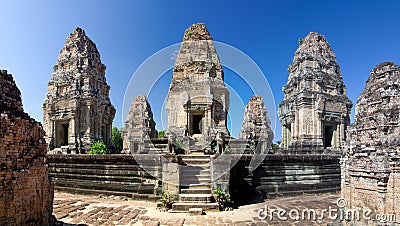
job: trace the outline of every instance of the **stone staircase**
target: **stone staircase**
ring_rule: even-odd
[[[204,155],[193,154],[189,155],[181,155],[183,163],[187,165],[181,167],[180,172],[180,187],[179,202],[173,204],[172,211],[188,211],[193,208],[201,208],[203,211],[218,210],[218,204],[212,202],[212,189],[211,178],[210,159],[210,155]]]

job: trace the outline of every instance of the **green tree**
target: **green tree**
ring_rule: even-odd
[[[122,130],[121,128],[121,130],[114,126],[112,129],[112,140],[116,148],[118,153],[121,152],[121,151],[123,147]]]
[[[91,148],[89,153],[92,154],[107,154],[107,149],[106,145],[99,141],[95,141],[97,142],[92,143]]]
[[[272,151],[273,153],[277,153],[278,152],[281,141],[277,141],[276,145],[275,143],[272,143]]]

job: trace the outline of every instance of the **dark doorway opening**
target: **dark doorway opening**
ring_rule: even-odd
[[[69,141],[69,122],[67,121],[57,121],[55,125],[55,141],[54,143],[56,147],[60,147],[66,145],[68,145]]]
[[[68,134],[69,124],[64,124],[62,125],[63,129],[63,139],[61,145],[68,145]]]
[[[324,146],[325,148],[330,147],[332,147],[332,142],[333,134],[335,130],[335,127],[337,126],[329,125],[331,126],[327,125],[329,126],[325,126],[324,137]]]
[[[192,134],[202,134],[202,123],[203,115],[193,115],[192,118]]]

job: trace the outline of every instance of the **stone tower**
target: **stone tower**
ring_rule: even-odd
[[[112,123],[115,113],[115,109],[110,101],[109,94],[110,86],[107,84],[105,74],[106,66],[101,63],[100,56],[95,44],[90,39],[81,28],[76,28],[73,33],[67,37],[64,47],[60,52],[57,63],[55,64],[51,78],[48,84],[48,91],[43,105],[44,123],[44,128],[47,134],[46,140],[49,145],[50,150],[56,148],[64,153],[84,153],[88,151],[92,142],[100,140],[112,149],[111,133]]]
[[[155,128],[156,124],[153,119],[153,114],[149,103],[144,95],[140,95],[135,98],[130,107],[127,121],[125,122],[125,126],[123,130],[123,150],[129,150],[134,153],[140,150],[144,150],[141,146],[145,140],[149,140],[152,138],[157,138],[157,132]]]
[[[393,214],[400,217],[400,135],[400,67],[390,62],[385,62],[373,69],[363,92],[359,97],[356,106],[355,123],[350,126],[348,130],[348,139],[349,148],[342,159],[341,163],[342,171],[342,195],[348,203],[346,207],[353,209],[367,209],[371,210],[371,216],[378,214]],[[367,222],[357,222],[353,225],[367,225]],[[395,222],[400,224],[400,219],[397,218]],[[381,222],[370,223],[373,225]]]
[[[44,132],[41,125],[24,112],[21,98],[21,94],[12,77],[6,70],[0,70],[0,166],[0,225],[52,225],[53,186],[49,177],[46,156],[46,150],[47,146],[44,137]]]
[[[239,135],[239,139],[248,139],[252,137],[254,140],[261,144],[258,151],[267,151],[270,147],[272,143],[273,137],[273,133],[270,127],[270,121],[268,116],[267,109],[262,97],[256,95],[252,96],[246,106],[241,130]]]
[[[230,136],[227,127],[227,115],[229,107],[229,93],[224,83],[224,73],[211,37],[205,25],[200,23],[192,25],[185,31],[183,40],[173,69],[172,80],[167,98],[166,109],[168,113],[168,131],[176,136],[184,136],[185,134],[192,137],[203,137],[207,138],[214,135],[218,132],[222,133],[226,136]]]
[[[323,35],[311,31],[304,39],[299,41],[299,46],[296,52],[292,64],[288,67],[289,77],[287,84],[283,87],[284,95],[284,100],[280,103],[278,112],[282,127],[282,140],[281,147],[284,149],[307,150],[324,149],[338,149],[344,146],[345,140],[345,130],[349,123],[349,115],[352,107],[352,103],[346,95],[346,88],[343,81],[339,66],[336,61],[335,55],[330,46]]]

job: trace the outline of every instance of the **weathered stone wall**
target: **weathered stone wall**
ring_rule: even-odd
[[[281,147],[284,149],[308,150],[313,149],[339,149],[343,147],[345,143],[345,132],[350,120],[349,114],[353,105],[346,95],[346,88],[343,81],[339,66],[336,61],[336,57],[324,36],[315,32],[311,32],[300,42],[292,63],[289,67],[289,78],[287,84],[283,87],[284,95],[284,100],[280,103],[278,112],[282,127],[282,140]]]
[[[46,161],[46,150],[47,146],[44,137],[44,132],[40,123],[31,118],[23,110],[21,94],[14,81],[11,75],[4,70],[0,70],[0,174],[0,225],[47,225],[52,222],[53,188],[48,176]]]
[[[340,191],[340,173],[339,156],[329,155],[271,155],[269,154],[258,168],[253,171],[249,171],[249,164],[253,155],[244,155],[232,168],[230,172],[230,193],[232,198],[238,205],[255,201],[259,201],[263,199],[276,196],[299,195],[306,193],[312,193]]]
[[[140,162],[146,171],[138,164],[138,160],[131,155],[115,154],[113,155],[48,155],[49,169],[50,175],[55,183],[56,190],[74,193],[96,195],[100,194],[107,195],[117,195],[129,197],[137,199],[143,199],[158,200],[161,194],[162,186],[160,180],[154,178],[155,175],[162,175],[162,167],[160,155],[140,155]]]
[[[358,99],[356,107],[355,123],[350,126],[348,132],[348,138],[349,148],[343,157],[341,162],[342,174],[342,195],[347,202],[346,210],[366,210],[367,208],[372,211],[371,218],[372,220],[376,214],[387,215],[393,214],[397,217],[395,222],[400,223],[400,138],[400,67],[391,62],[386,62],[379,65],[371,71],[371,75],[367,81],[363,92]],[[361,218],[361,221],[352,221],[352,224],[360,225],[384,223]]]
[[[105,74],[106,66],[101,62],[100,55],[95,44],[85,33],[81,28],[76,28],[73,33],[68,36],[63,48],[60,52],[57,62],[54,66],[52,75],[48,84],[48,91],[43,106],[43,122],[46,133],[46,140],[49,145],[50,150],[57,148],[56,152],[71,153],[86,153],[90,148],[91,143],[99,140],[106,144],[110,150],[114,148],[111,138],[112,123],[115,113],[115,109],[111,103],[109,96],[110,86],[107,84]]]
[[[156,124],[153,119],[153,114],[149,103],[144,95],[138,95],[133,101],[130,108],[127,121],[125,122],[125,126],[123,130],[123,148],[124,152],[130,151],[132,153],[144,148],[144,140],[150,141],[151,138],[157,138],[157,132],[155,128]],[[132,147],[132,144],[136,144],[138,147]]]

